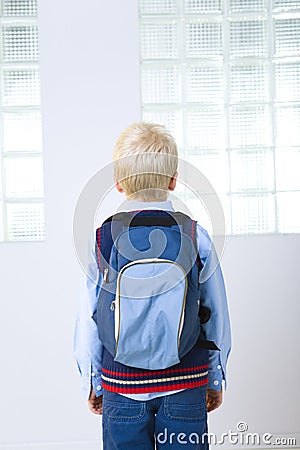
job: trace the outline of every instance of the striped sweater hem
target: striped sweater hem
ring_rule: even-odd
[[[197,349],[192,351],[177,364],[169,368],[161,370],[146,370],[129,367],[113,361],[111,355],[106,355],[102,369],[102,387],[107,390],[114,392],[125,394],[133,394],[159,392],[166,392],[174,390],[193,388],[208,384],[208,374],[207,351]]]

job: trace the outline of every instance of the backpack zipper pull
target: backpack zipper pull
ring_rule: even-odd
[[[113,311],[115,310],[115,304],[116,304],[115,300],[113,301],[112,301],[110,306],[110,310]]]
[[[106,283],[107,282],[108,272],[108,268],[106,268],[105,270],[104,268],[103,277],[103,283]]]

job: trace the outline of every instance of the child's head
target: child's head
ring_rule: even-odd
[[[136,199],[142,201],[165,201],[168,195],[168,190],[175,189],[178,161],[178,154],[176,142],[164,126],[143,122],[131,124],[120,136],[115,146],[113,154],[114,168],[114,174],[117,188],[120,192],[124,191],[126,196],[131,199]]]

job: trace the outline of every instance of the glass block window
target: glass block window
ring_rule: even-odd
[[[227,234],[296,233],[300,233],[300,215],[298,205],[300,198],[300,3],[296,0],[169,0],[160,1],[139,0],[142,92],[142,115],[144,120],[164,124],[172,132],[179,146],[180,156],[195,165],[209,180],[218,194],[224,208]],[[195,216],[201,223],[208,224],[210,218],[204,217],[205,209],[188,189],[182,186],[178,191],[186,204],[196,207]]]
[[[42,156],[42,145],[40,97],[39,53],[37,19],[37,0],[0,0],[0,138],[0,241],[31,241],[44,239],[43,165]]]

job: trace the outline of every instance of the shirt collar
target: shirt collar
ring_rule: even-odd
[[[173,207],[172,202],[169,200],[158,202],[145,202],[133,200],[130,200],[126,199],[122,204],[119,209],[119,211],[132,211],[149,210],[153,209],[156,210],[175,211]]]

